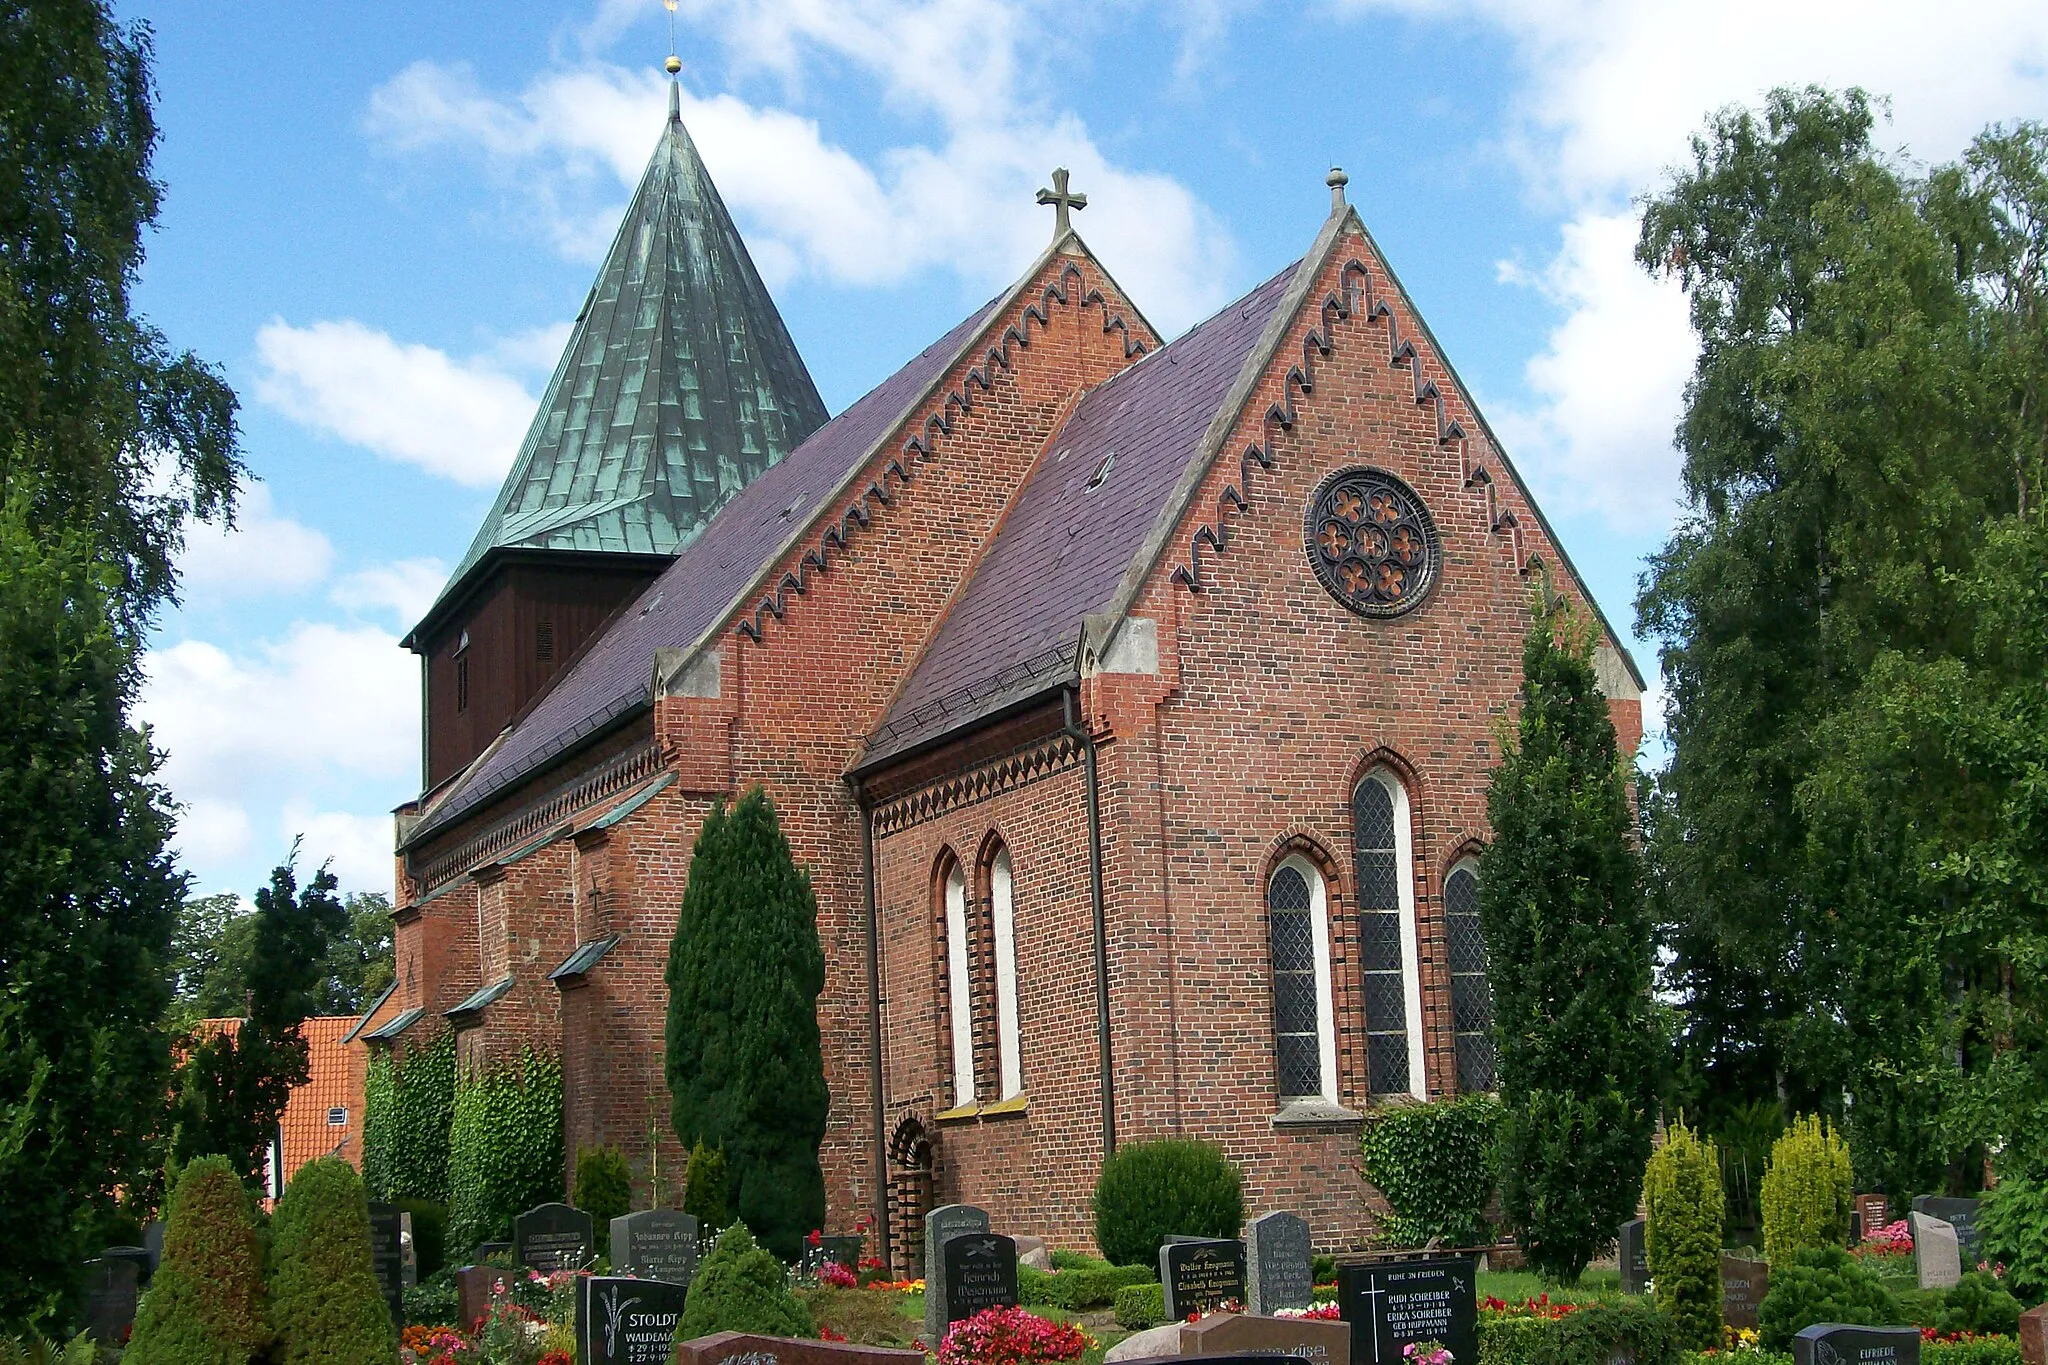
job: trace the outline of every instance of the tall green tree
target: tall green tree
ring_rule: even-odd
[[[1940,687],[1959,722],[1983,697],[1944,689],[1987,684],[2005,708],[2005,773],[2026,772],[2024,697],[1999,683],[2031,662],[1985,630],[1985,606],[2028,583],[2029,525],[2042,505],[2044,339],[2041,282],[2048,194],[2038,127],[1991,131],[1959,164],[1916,176],[1873,150],[1871,105],[1859,92],[1777,91],[1760,111],[1723,112],[1695,142],[1693,162],[1646,209],[1638,259],[1685,286],[1702,347],[1680,430],[1689,513],[1648,574],[1638,608],[1644,631],[1663,638],[1674,756],[1648,812],[1658,914],[1684,1010],[1685,1101],[1711,1125],[1740,1104],[1773,1094],[1843,1120],[1863,1185],[1902,1194],[1972,1181],[1999,1123],[1962,1121],[1961,1094],[1986,1095],[2024,1025],[2005,980],[2028,949],[2012,932],[2038,920],[2023,895],[2020,915],[1991,913],[2008,894],[1958,873],[1998,820],[2018,817],[1959,739],[1903,724]],[[2022,848],[2003,844],[2000,881],[2038,877]],[[1993,589],[1981,556],[1995,543],[2010,547]]]
[[[1488,790],[1488,813],[1494,839],[1482,856],[1480,910],[1494,1004],[1500,1096],[1503,1206],[1535,1268],[1554,1280],[1573,1283],[1635,1208],[1654,1127],[1660,1044],[1652,1012],[1650,931],[1629,798],[1629,778],[1592,662],[1594,636],[1556,607],[1540,611],[1525,641],[1519,716]]]
[[[170,964],[174,998],[166,1021],[175,1033],[186,1033],[200,1019],[242,1016],[249,1010],[258,916],[231,892],[187,899],[182,909],[172,943]],[[389,898],[381,893],[350,892],[343,899],[346,927],[330,937],[314,1012],[320,1015],[359,1014],[393,981],[394,967]]]
[[[823,1223],[826,1202],[819,1155],[829,1106],[815,1003],[824,986],[824,959],[816,925],[817,909],[807,874],[798,868],[766,794],[756,787],[729,811],[721,805],[708,816],[695,848],[666,973],[670,993],[666,1062],[675,1130],[684,1144],[722,1147],[727,1161],[730,1212],[786,1261],[798,1258],[804,1236]]]
[[[269,884],[255,894],[247,1005],[239,1028],[193,1039],[180,1072],[175,1114],[175,1152],[181,1162],[202,1155],[226,1155],[249,1180],[256,1179],[292,1089],[308,1080],[308,1048],[300,1025],[316,1013],[323,999],[330,944],[348,931],[348,915],[337,895],[335,875],[324,865],[301,892],[291,859],[274,869]]]

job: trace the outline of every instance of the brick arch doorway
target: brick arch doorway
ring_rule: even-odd
[[[899,1276],[922,1275],[925,1217],[933,1208],[934,1176],[933,1142],[927,1128],[915,1115],[906,1115],[898,1124],[889,1142],[890,1259]]]

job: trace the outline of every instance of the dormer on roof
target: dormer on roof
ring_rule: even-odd
[[[426,680],[425,786],[433,788],[474,759],[610,615],[657,574],[734,494],[789,453],[827,420],[824,404],[681,119],[679,87],[672,83],[667,123],[499,495],[439,599],[404,642],[422,657]]]

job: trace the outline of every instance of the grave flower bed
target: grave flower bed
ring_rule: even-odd
[[[1901,1258],[1910,1256],[1914,1249],[1910,1220],[1901,1219],[1883,1227],[1867,1232],[1855,1251],[1860,1257],[1868,1259]]]
[[[937,1354],[939,1365],[1055,1365],[1077,1360],[1097,1343],[1077,1325],[1054,1322],[1020,1308],[988,1309],[951,1325]]]

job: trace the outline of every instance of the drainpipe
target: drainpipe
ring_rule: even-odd
[[[1063,691],[1063,733],[1079,742],[1083,754],[1087,799],[1090,881],[1093,920],[1095,985],[1104,1161],[1115,1154],[1116,1134],[1109,1005],[1107,931],[1103,876],[1097,747],[1086,726],[1078,720],[1078,684]]]
[[[861,814],[863,837],[863,872],[866,918],[866,947],[869,988],[868,1012],[871,1049],[871,1099],[873,1135],[874,1216],[879,1256],[887,1270],[892,1267],[888,1225],[887,1146],[883,1074],[883,1051],[879,957],[879,939],[873,808],[860,778],[852,778],[853,793]]]

